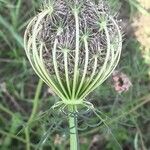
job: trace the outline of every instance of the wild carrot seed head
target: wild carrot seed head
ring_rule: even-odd
[[[109,7],[106,2],[101,0],[97,3],[91,0],[48,0],[44,2],[41,12],[34,17],[29,24],[26,30],[25,37],[25,47],[26,53],[32,66],[36,72],[55,92],[59,96],[64,100],[71,100],[84,99],[88,94],[105,81],[115,68],[118,63],[120,57],[122,45],[122,38],[120,28],[116,19],[110,15]]]

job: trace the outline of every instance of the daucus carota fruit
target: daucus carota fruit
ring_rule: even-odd
[[[109,13],[109,8],[105,2],[101,1],[97,3],[91,0],[70,0],[66,1],[58,0],[49,1],[44,2],[42,11],[34,17],[29,24],[26,30],[24,40],[25,46],[25,50],[28,58],[31,64],[35,71],[56,94],[66,103],[82,103],[85,97],[98,86],[104,82],[112,72],[118,63],[120,57],[122,45],[122,36],[118,25],[116,20]]]
[[[41,79],[61,98],[63,104],[67,106],[73,106],[85,103],[85,97],[97,87],[105,81],[113,71],[117,65],[120,58],[121,51],[122,47],[122,36],[118,22],[114,16],[111,13],[109,6],[106,1],[99,0],[98,2],[93,0],[48,0],[43,3],[42,10],[32,19],[27,27],[25,34],[24,39],[25,50],[28,58],[34,70]]]

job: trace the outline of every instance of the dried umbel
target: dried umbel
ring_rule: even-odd
[[[117,65],[120,58],[121,51],[122,47],[122,37],[120,29],[118,25],[118,21],[111,15],[109,11],[109,7],[105,1],[99,0],[99,2],[92,0],[50,0],[45,2],[41,12],[34,17],[29,24],[26,30],[24,40],[25,46],[25,50],[28,58],[33,68],[40,78],[42,78],[47,85],[61,98],[63,103],[67,105],[72,104],[82,104],[86,96],[106,80],[113,71]]]

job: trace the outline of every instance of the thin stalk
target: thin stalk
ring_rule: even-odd
[[[24,143],[22,144],[27,144],[27,141],[21,137],[17,136],[14,134],[12,134],[8,132],[6,132],[2,130],[0,130],[0,134],[6,136],[7,136],[13,139],[18,140],[18,141]],[[31,147],[35,148],[35,145],[30,143],[29,144]]]
[[[5,107],[1,104],[0,105],[0,110],[1,110],[6,113],[10,115],[11,116],[15,115],[14,114],[14,113]]]
[[[69,121],[70,135],[70,150],[79,150],[78,134],[77,127],[77,118],[75,112],[74,114],[75,109],[74,106],[70,105],[69,107],[70,113],[69,117]]]
[[[36,90],[34,99],[33,104],[33,108],[29,119],[27,123],[27,127],[25,129],[26,143],[26,150],[30,150],[30,139],[29,126],[28,127],[29,123],[31,123],[32,122],[37,112],[39,100],[39,98],[43,84],[43,81],[40,79],[38,83],[37,89]]]
[[[77,97],[80,91],[83,86],[85,79],[85,78],[87,74],[88,67],[89,55],[88,43],[87,38],[89,37],[85,36],[83,40],[84,40],[85,50],[85,62],[83,74],[82,79],[81,79],[79,87],[77,91],[76,96]]]
[[[74,99],[76,90],[77,86],[76,88],[77,84],[78,70],[79,55],[79,49],[80,45],[79,47],[80,41],[80,36],[79,21],[78,10],[75,10],[74,13],[75,20],[76,34],[76,46],[75,57],[74,64],[75,62],[74,71],[73,84],[72,95],[72,99]]]

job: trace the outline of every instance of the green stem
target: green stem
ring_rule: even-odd
[[[75,114],[74,115],[75,110],[74,112],[74,106],[69,106],[70,113],[69,117],[69,121],[70,135],[70,150],[79,150],[78,133],[77,128],[77,118]]]
[[[22,144],[27,144],[27,141],[21,137],[17,136],[14,134],[9,133],[2,130],[0,130],[0,134],[6,136],[7,136],[14,139],[19,140],[17,141],[24,143]],[[35,145],[30,143],[29,144],[30,146],[34,148],[35,148]]]
[[[13,116],[15,114],[7,108],[5,107],[1,104],[0,105],[0,110],[1,110],[6,113],[10,115],[11,116]]]
[[[27,123],[27,127],[25,129],[26,143],[26,150],[30,150],[30,139],[29,126],[30,122],[31,123],[35,116],[38,108],[39,98],[41,91],[43,83],[43,82],[40,78],[38,84],[38,85],[36,90],[34,99],[33,104],[33,108],[29,119]]]

